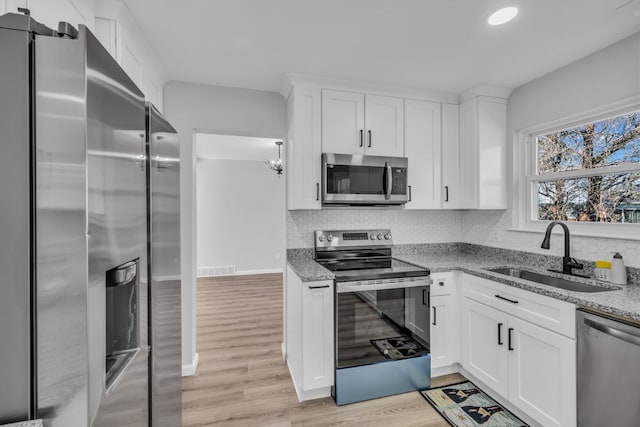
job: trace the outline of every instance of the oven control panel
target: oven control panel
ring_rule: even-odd
[[[388,229],[374,229],[370,230],[319,230],[315,231],[315,235],[314,244],[315,248],[338,248],[384,246],[388,246],[393,245],[391,231]]]

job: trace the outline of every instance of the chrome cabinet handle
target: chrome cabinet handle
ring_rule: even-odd
[[[321,285],[319,286],[308,286],[309,289],[319,289],[328,288],[331,286],[329,285]]]
[[[433,320],[432,325],[435,326],[437,325],[436,316],[436,307],[434,306],[432,307],[433,311]]]
[[[362,129],[358,132],[360,132],[360,145],[358,146],[363,147],[364,143],[363,129]]]
[[[445,186],[445,202],[449,202],[449,186]]]
[[[520,301],[510,299],[503,297],[498,294],[495,294],[495,297],[500,299],[514,304],[518,304],[519,302]]]
[[[502,338],[502,329],[503,323],[498,323],[498,345],[503,345]]]
[[[319,183],[316,183],[316,201],[319,201],[320,192],[319,187]]]
[[[410,202],[412,200],[411,189],[411,185],[408,185],[408,201]]]
[[[368,148],[371,148],[372,144],[372,131],[370,130],[368,130]]]

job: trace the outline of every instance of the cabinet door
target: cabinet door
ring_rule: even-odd
[[[316,210],[321,209],[321,196],[320,192],[321,172],[321,92],[319,88],[295,87],[290,94],[287,102],[288,116],[288,125],[287,140],[285,146],[285,153],[287,160],[285,168],[285,175],[287,182],[287,205],[289,210]]]
[[[322,151],[328,153],[353,154],[364,154],[365,131],[364,118],[365,111],[364,94],[358,93],[328,90],[322,90]]]
[[[409,330],[427,342],[430,342],[429,315],[429,300],[428,289],[422,288],[406,288],[406,312],[405,325]]]
[[[460,338],[457,332],[456,323],[456,300],[454,295],[437,295],[431,297],[430,327],[431,329],[431,360],[432,368],[436,368],[450,365],[457,362],[457,344]]]
[[[81,0],[26,0],[26,6],[30,11],[33,18],[42,23],[55,30],[58,30],[58,22],[63,21],[70,23],[74,28],[78,29],[79,24],[87,25],[89,28],[93,28],[93,17],[89,8],[85,1]],[[17,3],[12,0],[8,3]],[[13,12],[17,12],[17,10],[9,10]]]
[[[366,95],[365,100],[365,153],[369,155],[387,156],[404,157],[404,101],[400,98],[371,95]]]
[[[477,182],[478,172],[478,139],[477,103],[475,98],[460,105],[460,147],[459,170],[459,208],[468,209],[473,209],[477,207],[477,190],[478,186]]]
[[[409,172],[408,178],[409,194],[409,202],[405,205],[405,209],[441,209],[441,131],[440,104],[432,102],[405,100],[404,115],[405,155],[409,160]]]
[[[477,111],[478,175],[477,179],[478,197],[478,209],[504,209],[508,208],[507,197],[507,107],[506,100],[500,98],[484,97],[477,97]]]
[[[463,367],[503,397],[507,397],[508,388],[507,349],[507,315],[500,311],[465,298],[463,307]]]
[[[442,178],[441,193],[442,207],[445,209],[455,209],[459,208],[460,202],[460,191],[459,178],[460,170],[459,111],[458,105],[447,104],[443,104],[441,117],[442,125]]]
[[[333,309],[333,290],[331,281],[317,282],[303,283],[302,300],[303,310],[302,314],[303,332],[303,389],[310,390],[333,385],[334,380]]]
[[[511,346],[508,352],[509,362],[509,401],[545,426],[576,426],[576,350],[575,341],[514,317],[510,317],[507,335],[511,333]]]

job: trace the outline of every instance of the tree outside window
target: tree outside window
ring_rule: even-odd
[[[537,189],[537,220],[550,220],[625,223],[640,223],[640,110],[604,120],[597,121],[547,134],[537,136],[537,172],[532,182]]]

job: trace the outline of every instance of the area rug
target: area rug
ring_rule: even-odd
[[[371,343],[388,359],[397,360],[420,356],[429,353],[427,349],[419,343],[407,336],[394,337],[381,339],[371,340]]]
[[[419,391],[423,396],[440,414],[450,425],[458,427],[486,426],[501,427],[528,427],[528,425],[492,399],[470,381],[465,381],[460,383]]]

